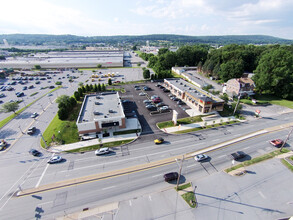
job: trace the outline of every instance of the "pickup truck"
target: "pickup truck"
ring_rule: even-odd
[[[240,151],[238,151],[236,152],[231,154],[230,157],[234,160],[238,160],[243,158],[247,155],[246,154]]]
[[[278,148],[279,148],[283,145],[283,141],[280,139],[273,139],[275,140],[271,140],[270,143],[272,145]]]

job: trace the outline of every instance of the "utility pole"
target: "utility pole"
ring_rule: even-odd
[[[236,111],[239,104],[241,95],[239,93],[238,98],[238,100],[234,110],[233,115],[234,116]]]
[[[283,143],[280,149],[281,152],[283,148],[290,136],[293,130],[293,127],[292,127],[290,132],[288,134],[286,139]]]
[[[178,187],[181,174],[183,162],[184,160],[184,154],[183,157],[181,160],[180,169],[179,170],[179,174],[177,179],[177,183],[176,190],[178,190]]]
[[[47,143],[46,142],[41,132],[40,131],[40,135],[44,142],[46,150],[47,149],[48,149]]]

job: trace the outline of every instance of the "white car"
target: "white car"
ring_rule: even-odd
[[[138,94],[140,95],[138,96],[145,96],[147,94],[143,92],[142,92]]]
[[[160,111],[164,111],[169,109],[169,107],[167,106],[163,106],[159,108]]]
[[[199,161],[198,162],[208,159],[206,158],[210,158],[206,155],[204,154],[199,154],[194,157],[195,161]]]
[[[54,156],[50,158],[47,162],[47,163],[51,164],[60,162],[64,159],[60,156]]]
[[[37,111],[36,113],[35,111],[31,116],[31,118],[36,118],[38,115]]]
[[[101,148],[95,151],[95,153],[98,157],[98,155],[102,155],[110,153],[110,151],[108,147],[104,147],[106,148]]]
[[[152,100],[160,97],[156,95],[152,95],[154,96],[151,96],[151,100]]]

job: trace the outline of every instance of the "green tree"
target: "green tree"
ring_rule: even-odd
[[[38,70],[42,69],[41,68],[41,66],[39,65],[35,65],[34,68]]]
[[[71,106],[71,108],[75,107],[77,104],[77,102],[75,98],[74,97],[70,97],[69,102]]]
[[[111,78],[108,78],[108,85],[112,85],[112,81]]]
[[[94,84],[94,91],[97,92],[98,92],[98,88],[97,84]]]
[[[104,83],[103,83],[101,87],[101,91],[106,91],[106,87]]]
[[[98,63],[97,68],[102,68],[102,66],[103,65],[99,64]]]
[[[59,108],[58,113],[57,113],[60,120],[64,120],[68,118],[69,113],[68,113],[67,109],[63,108]]]
[[[100,82],[98,85],[98,91],[102,91],[102,88]]]
[[[89,87],[90,91],[94,91],[94,88],[92,84],[90,84]]]
[[[257,67],[255,71],[255,75],[253,77],[254,82],[258,91],[273,94],[279,97],[293,99],[293,56],[292,52],[282,48],[274,48],[266,52],[261,58]]]
[[[87,83],[85,87],[86,92],[89,92],[90,91],[90,87]]]
[[[78,92],[80,97],[83,97],[83,92],[82,88],[78,88]]]
[[[150,77],[150,73],[149,69],[144,69],[143,71],[143,75],[144,79],[149,79]]]
[[[141,65],[141,63],[137,63],[137,66],[140,67]]]
[[[17,102],[8,102],[3,104],[1,109],[0,111],[2,112],[9,113],[7,112],[12,112],[16,113],[17,109],[18,111],[19,105]]]
[[[230,79],[234,78],[238,78],[242,76],[244,72],[243,60],[231,60],[225,63],[222,63],[220,66],[220,75],[221,79],[225,81],[225,82]]]
[[[83,82],[79,82],[78,85],[80,87],[84,86],[83,85]]]
[[[74,94],[75,99],[78,101],[80,100],[80,95],[78,91],[75,91]]]

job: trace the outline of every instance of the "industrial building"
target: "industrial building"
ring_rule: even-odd
[[[223,111],[224,104],[224,100],[221,99],[201,89],[186,81],[182,79],[177,78],[171,79],[164,79],[164,86],[169,89],[172,94],[179,98],[183,101],[189,106],[193,109],[197,110],[201,113],[208,113],[214,111]]]
[[[121,101],[118,92],[106,92],[98,94],[86,95],[83,102],[76,124],[77,124],[78,131],[80,135],[88,134],[89,135],[95,135],[97,137],[104,132],[109,129],[122,129],[126,127],[126,121]]]
[[[0,68],[30,69],[35,67],[35,65],[39,65],[43,68],[93,68],[100,64],[104,67],[123,67],[123,58],[124,52],[119,50],[113,50],[109,51],[71,51],[57,52],[41,53],[31,54],[27,56],[23,57],[7,57],[6,60],[0,60]]]

